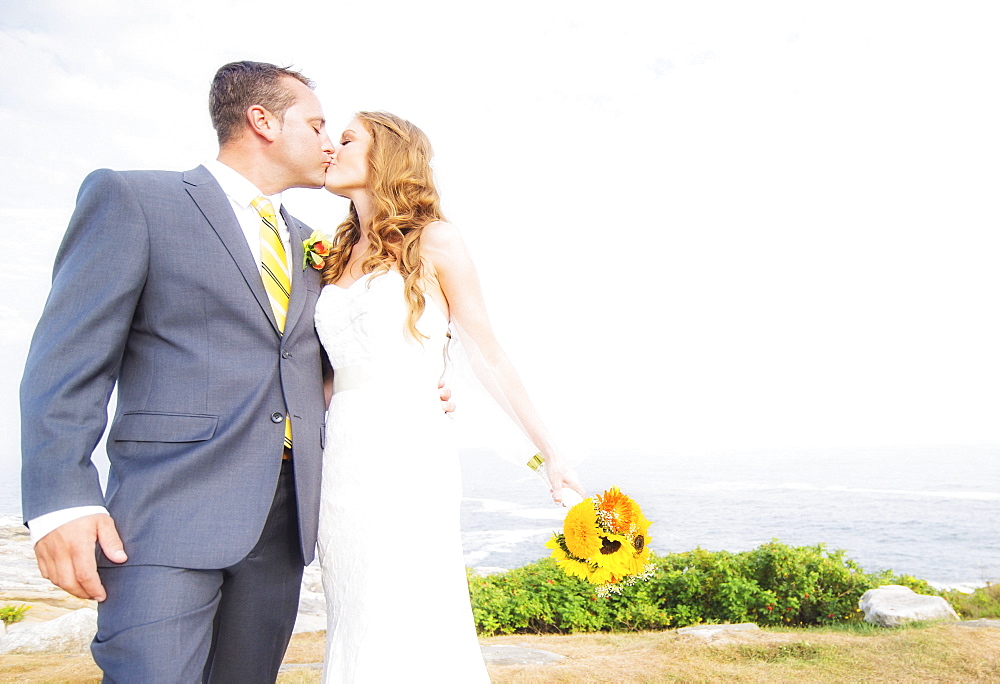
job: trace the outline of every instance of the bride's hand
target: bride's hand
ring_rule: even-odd
[[[585,490],[570,467],[562,463],[561,459],[546,459],[546,471],[548,476],[552,498],[555,503],[570,507],[587,497]]]

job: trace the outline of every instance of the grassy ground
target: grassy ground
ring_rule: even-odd
[[[518,643],[555,652],[568,656],[561,664],[545,667],[496,667],[491,673],[494,683],[519,682],[668,682],[672,681],[733,682],[788,681],[839,682],[874,681],[1000,681],[1000,630],[975,630],[951,625],[888,632],[850,633],[816,629],[774,630],[743,634],[733,641],[709,643],[672,632],[625,635],[581,635],[518,639],[506,636],[501,643]]]
[[[705,642],[702,638],[678,635],[675,631],[619,634],[519,635],[482,639],[483,644],[510,644],[542,649],[567,656],[557,664],[530,666],[490,666],[493,683],[564,683],[705,681],[709,682],[809,681],[814,682],[890,682],[905,681],[974,682],[1000,681],[1000,629],[975,629],[951,623],[888,630],[863,626],[850,629],[773,629],[733,634],[725,641]],[[88,656],[6,656],[0,656],[0,682],[98,682],[101,675]],[[323,633],[296,635],[286,657],[286,664],[309,664],[322,661]],[[280,676],[280,683],[319,682],[319,669],[294,667]],[[441,659],[447,660],[446,648]]]

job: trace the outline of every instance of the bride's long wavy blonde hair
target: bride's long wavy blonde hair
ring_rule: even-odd
[[[420,236],[423,229],[432,222],[444,219],[430,164],[432,149],[427,136],[412,123],[387,112],[359,112],[354,116],[361,121],[372,138],[368,156],[368,191],[374,204],[371,226],[360,227],[356,208],[352,201],[348,215],[337,228],[322,276],[323,284],[335,283],[343,274],[355,245],[364,230],[370,245],[361,261],[362,273],[383,273],[394,267],[398,268],[405,281],[404,290],[408,308],[407,328],[414,338],[427,337],[417,330],[416,324],[425,308],[425,295],[423,290],[424,266],[420,254]]]

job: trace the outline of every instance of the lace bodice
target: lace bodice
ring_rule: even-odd
[[[403,290],[404,280],[397,271],[392,270],[378,275],[366,274],[346,288],[328,285],[323,289],[316,308],[316,328],[336,374],[339,368],[343,374],[360,372],[367,378],[383,377],[389,374],[401,374],[435,387],[444,367],[444,351],[447,340],[448,322],[431,297],[427,297],[424,311],[416,326],[428,339],[415,340],[406,330],[406,321],[408,312]]]

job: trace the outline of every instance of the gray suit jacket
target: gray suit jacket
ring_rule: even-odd
[[[257,541],[269,510],[279,473],[285,413],[292,417],[295,474],[303,561],[312,561],[316,537],[324,421],[321,352],[312,317],[321,285],[318,271],[302,268],[301,246],[310,229],[283,212],[291,236],[289,262],[295,271],[284,336],[279,334],[259,272],[226,195],[204,166],[185,172],[95,170],[82,184],[75,212],[56,259],[51,292],[33,339],[21,387],[22,427],[22,494],[25,519],[73,506],[106,504],[115,519],[131,563],[194,568],[225,568],[245,556]],[[108,400],[117,381],[117,408],[106,446],[111,465],[106,500],[90,457],[106,426]]]

